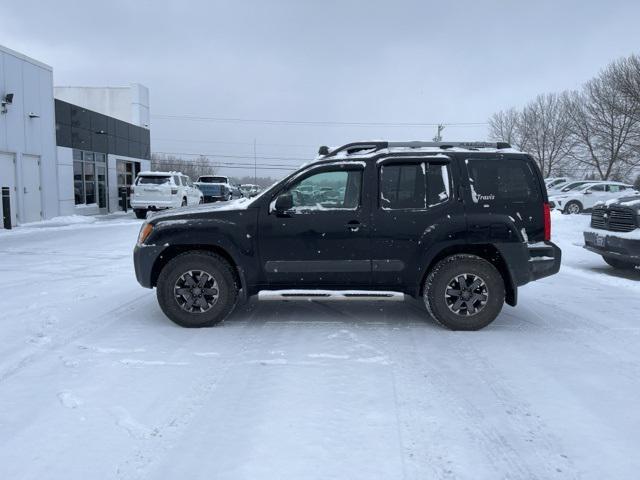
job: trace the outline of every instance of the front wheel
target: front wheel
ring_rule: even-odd
[[[496,268],[489,262],[477,256],[468,254],[458,254],[445,258],[436,264],[428,275],[425,281],[423,295],[425,304],[429,312],[438,323],[452,330],[478,330],[490,324],[500,312],[504,303],[505,289],[503,278]]]
[[[157,297],[161,308],[165,315],[178,325],[191,328],[208,327],[220,323],[231,313],[237,302],[238,290],[232,268],[222,257],[205,251],[183,253],[171,260],[161,271],[157,284]]]
[[[575,201],[570,201],[565,207],[564,212],[570,214],[578,214],[582,212],[583,208],[581,204],[579,202]]]

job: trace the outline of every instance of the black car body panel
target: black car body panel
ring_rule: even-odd
[[[419,297],[425,276],[432,266],[447,255],[463,252],[475,253],[494,263],[505,279],[508,303],[515,304],[517,287],[557,272],[560,265],[560,249],[544,238],[543,204],[548,200],[543,180],[532,158],[527,154],[476,149],[394,149],[385,147],[386,142],[376,142],[368,153],[350,155],[347,149],[336,155],[330,155],[302,168],[253,199],[186,209],[152,216],[147,222],[154,228],[142,245],[135,246],[134,258],[137,280],[145,287],[154,287],[160,266],[173,256],[187,250],[213,250],[227,257],[236,270],[245,295],[252,295],[263,289],[348,289],[393,290]],[[419,186],[425,183],[424,204],[412,205],[420,196],[405,198],[402,185]],[[275,210],[275,201],[282,194],[288,195],[303,205],[282,211]],[[335,182],[315,191],[303,183],[311,177],[321,178],[321,173]],[[507,181],[519,188],[520,195],[512,200],[513,188],[500,186]],[[320,199],[314,206],[308,196]],[[486,170],[491,177],[482,178]]]

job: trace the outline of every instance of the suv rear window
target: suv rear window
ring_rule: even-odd
[[[161,185],[170,183],[170,177],[166,176],[140,176],[137,183],[139,185]]]
[[[383,165],[380,170],[380,206],[384,209],[424,209],[448,201],[450,196],[450,186],[448,169],[447,165],[417,162],[408,164],[391,164]]]
[[[497,160],[467,159],[467,164],[472,192],[472,197],[475,202],[486,200],[499,200],[511,202],[527,202],[540,200],[540,188],[536,174],[529,163],[530,162],[512,159]]]
[[[198,182],[205,183],[227,183],[227,178],[225,177],[201,177]]]

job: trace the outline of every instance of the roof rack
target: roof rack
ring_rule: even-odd
[[[440,148],[444,150],[452,148],[463,148],[472,150],[482,148],[505,149],[511,148],[511,144],[504,142],[427,142],[421,141],[399,142],[377,141],[369,142],[353,142],[342,146],[330,151],[328,146],[320,146],[318,154],[325,158],[334,156],[340,152],[346,152],[348,155],[366,150],[371,150],[375,151],[388,148],[400,147],[405,148],[423,148],[427,147],[434,148]]]

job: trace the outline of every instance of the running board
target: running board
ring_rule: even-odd
[[[258,299],[262,301],[287,300],[300,300],[309,301],[313,300],[334,301],[354,301],[358,300],[381,301],[404,301],[406,295],[400,292],[386,291],[375,291],[353,290],[340,291],[324,290],[263,290],[258,293]]]

